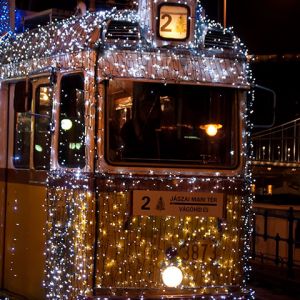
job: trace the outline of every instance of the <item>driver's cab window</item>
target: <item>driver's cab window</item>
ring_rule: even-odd
[[[28,79],[20,81],[15,84],[14,95],[15,126],[13,163],[16,168],[28,169],[31,167],[35,169],[42,170],[50,169],[50,146],[51,142],[50,131],[50,126],[52,110],[52,89],[49,83],[42,83],[46,80],[37,80],[33,81]],[[31,161],[31,156],[33,160]]]
[[[50,131],[49,133],[52,110],[52,90],[50,86],[46,85],[40,85],[36,90],[35,112],[34,133],[34,151],[33,160],[35,169],[49,169],[50,165],[50,150],[51,146]]]
[[[195,85],[167,84],[114,79],[109,81],[107,92],[107,121],[108,137],[106,145],[106,160],[112,164],[155,164],[217,168],[236,168],[238,161],[237,120],[238,120],[237,99],[236,92],[232,89],[226,88]]]
[[[84,78],[82,73],[76,74],[67,74],[62,77],[60,87],[60,103],[59,126],[58,156],[58,162],[60,166],[70,168],[83,168],[85,165],[85,122],[84,89]]]
[[[14,144],[14,153],[13,160],[15,168],[21,168],[28,169],[30,162],[30,148],[31,126],[31,117],[30,113],[32,108],[31,109],[32,97],[32,83],[28,80],[18,81],[15,85],[14,96],[15,125]]]

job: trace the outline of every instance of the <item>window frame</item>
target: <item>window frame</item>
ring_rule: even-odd
[[[32,92],[33,88],[33,84],[29,78],[24,78],[14,83],[13,88],[13,116],[14,114],[13,123],[13,143],[12,164],[15,169],[25,170],[29,170],[31,167],[31,150],[32,128],[32,119],[31,115],[33,102],[33,94]],[[16,157],[17,149],[16,151],[17,137],[17,129],[18,113],[24,114],[28,114],[25,118],[29,118],[30,128],[29,136],[28,155],[28,161],[24,164],[20,165],[16,163]],[[17,94],[25,96],[20,100],[24,101],[23,105],[24,111],[17,111],[16,98]],[[25,91],[21,92],[16,92],[20,84],[24,84]],[[26,91],[27,85],[28,87],[28,91]],[[31,92],[27,94],[30,89]]]
[[[24,170],[48,171],[50,168],[51,153],[49,159],[49,165],[45,168],[36,168],[34,161],[34,151],[35,129],[35,121],[36,117],[35,114],[35,110],[37,98],[37,91],[40,86],[49,86],[51,89],[51,84],[49,80],[49,76],[43,75],[42,76],[30,77],[25,78],[18,81],[14,83],[13,88],[13,94],[14,96],[12,100],[13,102],[13,116],[14,114],[13,123],[13,131],[12,138],[13,136],[12,145],[12,165],[15,169]],[[28,102],[31,104],[27,106],[28,110],[22,113],[28,114],[30,120],[29,151],[29,161],[28,165],[24,166],[19,166],[15,163],[16,145],[16,135],[17,117],[17,113],[18,113],[15,109],[15,91],[17,83],[22,81],[26,81],[30,82],[31,86],[31,91],[29,94],[31,99]],[[52,91],[51,108],[51,112],[53,109],[53,93]],[[48,142],[51,144],[51,135]],[[52,114],[50,120],[50,125],[52,120]]]
[[[102,81],[104,88],[104,112],[105,110],[104,119],[104,144],[103,153],[105,164],[101,164],[109,170],[116,170],[117,167],[124,168],[140,170],[144,168],[154,167],[152,168],[167,170],[165,169],[176,170],[185,170],[189,173],[189,170],[203,170],[203,172],[215,172],[219,170],[226,172],[227,171],[231,173],[241,169],[242,165],[244,161],[241,157],[242,147],[242,129],[244,125],[240,117],[241,115],[241,109],[244,104],[241,103],[240,94],[241,90],[226,86],[214,86],[220,88],[234,89],[234,111],[232,117],[236,118],[233,122],[236,133],[234,136],[234,153],[235,151],[234,164],[231,166],[209,165],[205,166],[204,164],[198,166],[194,164],[183,163],[183,161],[179,164],[172,162],[163,162],[137,161],[133,162],[123,161],[112,162],[109,158],[109,108],[110,106],[108,96],[108,88],[109,80]],[[162,83],[149,80],[140,80],[133,78],[114,78],[113,80],[150,83]],[[181,85],[190,86],[199,86],[210,88],[215,87],[211,85],[201,85],[194,83],[181,83]],[[179,84],[172,82],[165,82],[168,84]]]
[[[57,125],[55,126],[56,128],[55,157],[55,168],[63,169],[78,170],[85,170],[88,166],[89,165],[88,160],[87,150],[86,135],[86,110],[85,99],[86,95],[85,86],[85,76],[86,78],[85,72],[80,70],[81,71],[69,72],[64,72],[59,74],[59,80],[58,89],[57,91],[59,96],[59,100],[56,105],[56,114],[55,121]],[[84,164],[81,166],[68,166],[61,164],[59,156],[60,142],[60,132],[61,108],[62,98],[61,100],[62,82],[63,78],[67,76],[71,76],[78,75],[82,78],[83,84],[83,105],[84,117],[83,115],[84,123],[84,132],[83,134],[84,138],[84,142],[83,146],[84,150],[84,160],[83,158]]]
[[[51,124],[52,120],[53,100],[53,88],[52,89],[51,84],[50,82],[48,83],[44,83],[38,84],[35,88],[35,94],[33,106],[34,108],[34,113],[32,114],[33,122],[33,137],[32,144],[33,142],[32,149],[32,164],[34,169],[37,170],[48,170],[50,169],[51,161],[51,149],[49,152],[49,163],[48,163],[46,168],[37,167],[36,165],[35,154],[35,147],[37,134],[36,126],[36,122],[37,118],[46,118],[46,116],[41,115],[36,112],[37,108],[37,101],[41,99],[39,98],[38,100],[38,92],[40,88],[45,87],[49,87],[52,91],[52,100],[50,99],[50,110],[50,114],[48,120],[49,118],[49,130],[50,131]],[[51,133],[49,132],[49,146],[51,147]],[[39,105],[40,107],[40,102]]]

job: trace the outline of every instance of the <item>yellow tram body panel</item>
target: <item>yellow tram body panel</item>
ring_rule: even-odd
[[[1,219],[0,226],[0,245],[4,245],[4,226],[3,222],[5,219],[5,188],[6,184],[1,178],[0,185],[0,221]],[[1,271],[3,268],[3,260],[4,256],[3,251],[3,246],[0,250],[0,265]],[[2,283],[3,274],[4,273],[0,272],[0,280]]]
[[[8,193],[7,198],[6,210],[5,247],[4,288],[17,294],[22,295],[32,300],[44,299],[45,295],[43,287],[43,283],[45,270],[45,258],[44,254],[45,248],[45,239],[44,230],[46,222],[45,202],[46,190],[44,186],[41,186],[9,182],[7,188]]]
[[[227,286],[239,286],[242,282],[241,261],[241,255],[240,251],[241,245],[242,226],[240,205],[241,201],[241,196],[230,195],[226,197],[226,207],[227,213],[226,220],[212,217],[190,216],[181,217],[167,216],[130,216],[131,197],[130,193],[120,192],[116,193],[99,193],[99,224],[97,256],[96,287],[100,294],[113,293],[120,296],[125,289],[130,296],[134,289],[138,295],[138,290],[143,290],[146,296],[157,294],[174,294],[174,290],[166,288],[162,281],[162,270],[167,267],[170,263],[180,267],[183,273],[183,279],[180,292],[187,295],[196,291],[206,294],[212,293],[228,293]]]

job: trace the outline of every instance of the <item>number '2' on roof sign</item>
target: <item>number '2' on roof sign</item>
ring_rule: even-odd
[[[178,40],[186,40],[189,36],[189,23],[190,11],[189,7],[185,5],[180,5],[172,3],[168,4],[163,4],[158,7],[158,32],[159,37],[163,39]]]

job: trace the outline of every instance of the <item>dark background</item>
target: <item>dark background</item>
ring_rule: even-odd
[[[300,0],[227,0],[227,26],[232,26],[235,33],[247,46],[249,54],[258,56],[257,60],[252,63],[253,72],[256,83],[274,90],[277,97],[276,114],[276,124],[280,124],[300,117],[300,6]],[[215,0],[203,0],[202,5],[206,10],[206,14],[212,18],[223,22],[223,1]],[[270,104],[266,98],[257,94],[256,101],[259,105],[256,114],[259,124],[264,116],[261,112],[268,109]],[[265,105],[265,109],[261,108]]]
[[[233,26],[236,33],[248,46],[250,53],[260,54],[263,53],[275,53],[299,52],[300,48],[299,30],[300,28],[299,22],[300,14],[300,0],[227,0],[227,22],[228,26]],[[222,9],[223,0],[202,0],[201,2],[207,14],[215,19],[221,20],[223,12]]]
[[[250,53],[260,54],[261,53],[273,53],[300,52],[300,27],[299,23],[300,15],[300,0],[227,0],[227,26],[233,26],[236,33],[248,46]],[[34,10],[38,11],[50,8],[59,8],[69,10],[74,10],[76,6],[77,0],[16,0],[16,4],[18,8],[26,10]],[[223,13],[223,0],[202,0],[201,2],[206,11],[206,14],[212,19],[222,21]],[[97,5],[109,5],[109,1],[102,0],[96,0]],[[119,0],[118,3],[128,4],[132,1],[121,1]],[[85,2],[89,5],[88,1]]]
[[[244,42],[248,49],[248,53],[258,58],[252,63],[253,74],[256,79],[256,83],[265,86],[274,90],[277,96],[276,119],[276,125],[300,117],[300,8],[300,0],[227,0],[227,26],[232,27],[236,35]],[[17,8],[25,10],[34,10],[38,11],[53,8],[58,8],[71,11],[75,11],[77,0],[16,0],[16,4]],[[202,0],[201,3],[210,19],[213,19],[223,23],[223,0]],[[109,7],[109,1],[96,0],[96,6]],[[270,103],[262,97],[258,97],[257,102],[268,107]],[[132,2],[129,0],[119,1],[118,3],[126,5]],[[90,1],[86,1],[88,7]]]

